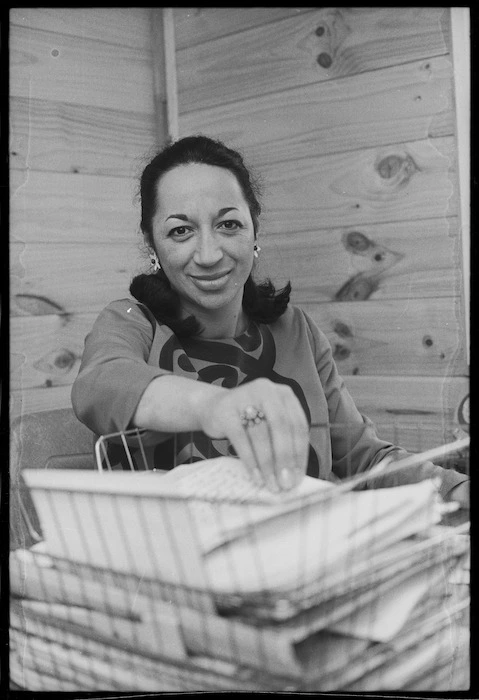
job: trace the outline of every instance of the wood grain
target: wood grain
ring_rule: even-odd
[[[300,232],[260,233],[259,241],[262,249],[256,268],[257,278],[270,277],[280,286],[291,280],[295,302],[307,302],[332,301],[346,282],[358,275],[371,275],[377,285],[370,298],[374,300],[407,298],[442,297],[451,297],[459,294],[462,282],[461,263],[461,246],[458,221],[456,217],[438,219],[416,220],[372,225],[343,227]],[[347,249],[343,241],[358,232],[382,249],[371,256],[356,254]],[[387,265],[389,256],[391,267]],[[395,254],[402,256],[399,260]]]
[[[448,137],[361,150],[321,157],[315,157],[288,162],[283,168],[271,164],[260,169],[265,190],[264,203],[264,229],[272,233],[311,230],[342,226],[354,226],[373,223],[434,218],[455,215],[457,211],[457,192],[455,186],[454,162],[455,148],[454,139]]]
[[[128,296],[129,285],[133,275],[149,270],[149,260],[143,256],[139,248],[140,236],[136,241],[133,236],[130,242],[85,244],[81,243],[45,243],[13,244],[10,248],[10,312],[12,316],[29,315],[29,305],[21,298],[26,295],[46,298],[69,313],[92,311],[99,311],[107,304],[114,299]]]
[[[149,51],[149,17],[148,8],[96,7],[22,7],[20,8],[10,8],[10,22],[13,29],[17,26],[32,30],[40,30],[74,36],[97,41],[111,43]]]
[[[135,48],[54,32],[13,26],[9,38],[10,78],[10,96],[77,104],[84,107],[89,106],[152,114],[154,110],[149,53],[142,48]],[[112,76],[119,76],[115,81]]]
[[[334,358],[342,375],[440,376],[462,376],[468,374],[464,351],[464,329],[460,319],[460,297],[435,299],[407,299],[395,301],[379,301],[312,303],[301,303],[302,308],[308,313],[327,336],[332,345]]]
[[[101,108],[48,100],[13,97],[10,102],[10,138],[9,145],[10,167],[14,169],[28,168],[35,170],[130,177],[144,157],[151,152],[156,140],[156,129],[165,130],[166,126],[159,113],[157,118],[152,112],[148,114],[131,111]]]
[[[17,416],[59,408],[71,408],[71,384],[59,386],[43,387],[39,389],[19,389],[10,391],[10,404],[9,408],[10,418],[13,421]]]
[[[447,43],[441,23],[446,8],[319,8],[313,12],[309,12],[232,34],[226,30],[222,37],[196,45],[188,44],[177,52],[179,97],[180,112],[186,112],[284,90],[335,78],[349,76],[402,63],[431,58],[447,53]],[[234,19],[232,15],[230,27],[234,28]],[[193,24],[190,35],[194,35]]]
[[[14,415],[29,411],[70,405],[70,385],[76,372],[89,324],[71,320],[77,310],[92,313],[92,321],[103,302],[126,294],[132,265],[139,260],[139,210],[136,198],[139,177],[162,125],[155,113],[152,84],[149,8],[12,8],[10,15],[10,208],[12,316],[18,315],[11,329],[11,368],[20,384],[23,361],[31,343],[39,349],[31,368],[33,383],[44,382],[45,393],[16,390],[12,382],[11,409]],[[36,340],[21,325],[29,316],[34,320]]]
[[[457,195],[448,8],[174,8],[177,38],[182,133],[204,131],[240,147],[264,181],[265,195],[259,271],[276,279],[292,277],[295,302],[303,302],[331,340],[341,372],[362,410],[386,424],[391,417],[403,427],[411,443],[415,440],[414,419],[430,426],[436,445],[453,416],[459,386],[466,384],[457,231]],[[127,292],[130,266],[143,263],[137,253],[139,212],[135,196],[139,174],[154,138],[154,100],[151,68],[149,8],[11,8],[11,200],[10,225],[12,240],[12,413],[71,405],[70,388],[77,371],[85,337],[102,305]],[[334,295],[357,275],[375,272],[374,260],[345,249],[344,236],[357,232],[401,257],[381,273],[367,302],[333,302]]]
[[[10,387],[12,391],[19,389],[59,386],[71,384],[77,375],[86,335],[90,331],[97,314],[89,313],[70,316],[54,315],[15,317],[11,319],[10,363],[11,367]]]
[[[414,451],[422,451],[455,440],[454,430],[458,428],[457,409],[463,397],[469,393],[469,381],[467,377],[408,377],[382,376],[368,377],[344,375],[345,383],[360,411],[373,420],[377,427],[380,437],[390,440],[406,449]]]
[[[175,51],[167,48],[165,40],[165,32],[166,24],[170,25],[173,32],[172,21],[166,19],[171,18],[172,8],[167,12],[165,7],[149,9],[150,29],[150,44],[153,100],[155,106],[154,110],[156,115],[157,125],[155,136],[158,144],[164,144],[165,138],[169,138],[169,112],[171,108],[171,101],[169,97],[172,89],[171,85],[172,80],[167,71],[171,61],[175,62]],[[175,65],[173,65],[174,83],[173,91],[175,98],[174,102],[176,106],[176,72]],[[172,56],[167,62],[167,54]]]
[[[174,7],[174,12],[176,43],[178,48],[186,48],[222,37],[282,19],[313,11],[315,8],[277,7],[217,7],[213,8],[205,7]]]
[[[30,171],[26,172],[13,170],[10,179],[10,236],[12,242],[84,242],[123,242],[128,245],[138,237],[139,211],[137,200],[138,180],[134,178],[112,177],[82,174]]]
[[[251,155],[258,165],[360,149],[454,134],[452,97],[451,90],[452,65],[448,56],[423,61],[408,63],[334,80],[296,86],[248,99],[184,113],[180,115],[180,135],[184,136],[200,132],[223,140],[231,146]]]

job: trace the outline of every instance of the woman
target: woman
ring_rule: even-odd
[[[153,273],[136,277],[129,288],[134,297],[113,302],[103,310],[86,340],[81,367],[72,391],[73,406],[78,417],[97,434],[107,434],[135,427],[152,431],[156,466],[164,469],[186,460],[222,455],[230,444],[253,479],[275,491],[291,489],[305,474],[332,480],[369,469],[387,456],[393,459],[406,455],[402,449],[379,439],[370,421],[359,413],[336,370],[329,342],[304,311],[289,304],[290,284],[277,293],[271,282],[255,284],[252,274],[260,249],[257,242],[261,209],[256,186],[239,153],[206,136],[191,136],[165,147],[146,167],[141,178],[141,228],[151,256]],[[426,463],[412,474],[383,476],[382,486],[440,475],[442,496],[468,502],[467,476]],[[309,425],[323,425],[309,433]],[[179,433],[177,443],[167,438]]]

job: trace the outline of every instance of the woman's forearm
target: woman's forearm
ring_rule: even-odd
[[[150,382],[143,394],[139,402],[132,420],[134,427],[157,431],[178,432],[202,429],[204,416],[209,407],[222,396],[227,389],[206,383],[179,376],[169,375],[163,375]]]
[[[229,389],[174,375],[164,375],[151,380],[143,393],[133,417],[135,427],[162,432],[202,431],[212,439],[228,439],[253,480],[266,485],[274,491],[282,489],[288,490],[302,479],[306,470],[309,446],[308,424],[304,410],[291,387],[275,383],[265,378],[259,378],[234,388]],[[254,412],[254,420],[245,415],[246,408]]]

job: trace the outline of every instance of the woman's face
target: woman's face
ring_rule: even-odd
[[[233,311],[241,308],[244,285],[251,271],[253,263],[254,229],[249,208],[235,175],[227,169],[203,164],[193,163],[179,166],[166,173],[157,184],[157,208],[153,221],[153,243],[162,267],[172,286],[180,295],[183,312],[194,313],[223,309]]]

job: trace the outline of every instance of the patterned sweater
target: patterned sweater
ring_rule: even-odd
[[[379,438],[371,421],[360,413],[337,370],[330,344],[325,335],[301,308],[290,305],[278,320],[270,324],[250,323],[245,332],[235,338],[215,339],[188,338],[180,339],[165,325],[158,324],[148,308],[129,298],[112,302],[101,312],[86,339],[79,374],[72,387],[72,402],[76,415],[98,436],[131,429],[133,415],[145,389],[153,379],[164,374],[172,374],[231,388],[260,377],[289,385],[299,400],[311,425],[309,458],[307,473],[312,476],[334,481],[368,470],[387,455],[395,459],[407,455],[403,449]],[[226,440],[213,440],[201,433],[180,433],[175,435],[145,431],[143,438],[148,461],[159,469],[169,469],[179,463],[234,453]],[[442,483],[440,491],[443,496],[468,477],[464,475],[427,462],[407,473],[387,474],[374,482],[374,486],[390,486],[418,481],[431,476],[439,476]],[[112,440],[110,458],[121,466],[123,451]]]

